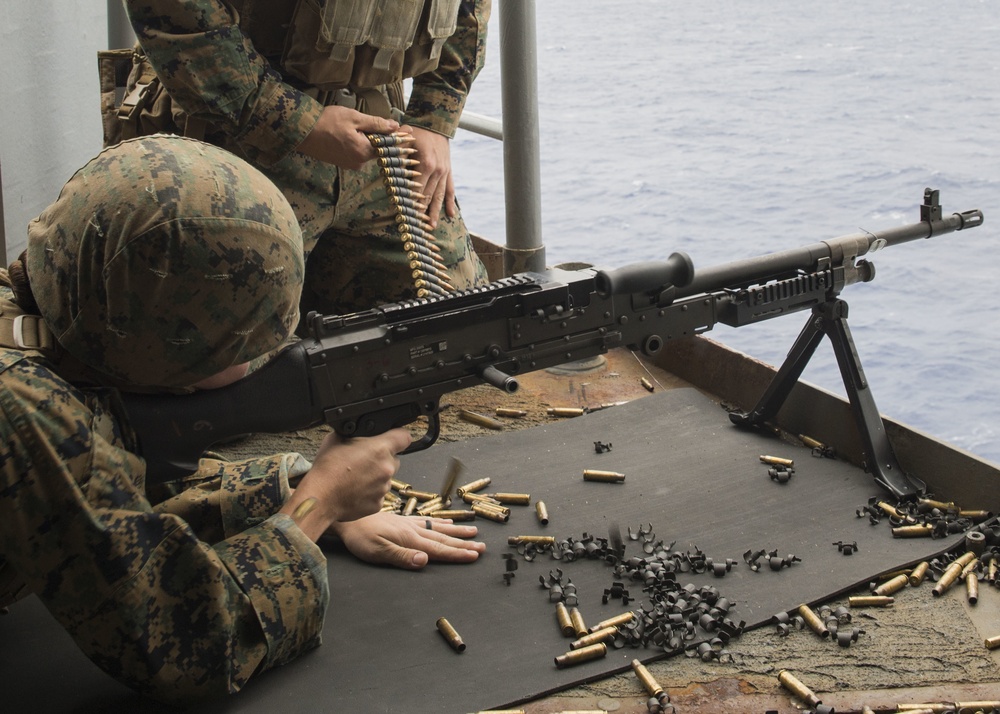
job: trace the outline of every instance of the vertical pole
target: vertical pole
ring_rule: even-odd
[[[537,99],[537,47],[535,17],[535,0],[501,0],[499,4],[504,173],[506,205],[506,246],[504,254],[504,270],[507,275],[519,272],[544,270],[545,266],[544,246],[542,242],[538,104]]]

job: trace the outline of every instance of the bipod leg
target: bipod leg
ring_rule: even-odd
[[[781,367],[755,408],[747,413],[731,413],[730,418],[735,424],[757,426],[770,419],[778,412],[824,335],[829,335],[864,449],[864,467],[878,483],[899,499],[911,498],[923,493],[926,487],[922,481],[907,476],[897,462],[862,367],[847,322],[847,304],[838,298],[813,307],[813,316],[803,329]]]

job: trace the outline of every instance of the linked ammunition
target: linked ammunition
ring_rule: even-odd
[[[586,411],[582,408],[575,408],[560,407],[556,408],[547,408],[547,413],[549,416],[564,417],[575,417],[583,415]]]
[[[519,493],[514,493],[498,492],[492,494],[492,497],[504,505],[520,505],[525,506],[530,504],[531,494]]]
[[[426,514],[436,518],[449,519],[455,522],[463,522],[475,520],[476,516],[475,512],[471,510],[455,510],[445,509],[443,510],[433,511],[428,514]]]
[[[501,422],[481,414],[476,413],[468,410],[463,409],[459,412],[461,418],[466,421],[483,427],[495,430],[503,430],[504,426]]]
[[[891,528],[892,537],[903,538],[930,537],[933,535],[934,527],[930,524],[918,524],[914,525],[900,526]]]
[[[581,637],[589,633],[586,626],[581,611],[576,607],[570,607],[569,613],[574,632],[577,637]]]
[[[607,627],[617,627],[625,624],[631,621],[635,616],[634,612],[629,611],[604,620],[595,625],[589,629],[589,632],[594,632]]]
[[[453,457],[449,460],[449,465],[439,494],[442,500],[449,499],[457,481],[464,470],[464,465],[460,459]]]
[[[807,625],[817,634],[823,638],[829,638],[830,632],[820,617],[806,604],[801,604],[797,610]]]
[[[514,546],[522,544],[530,543],[538,545],[545,545],[554,546],[556,542],[555,538],[551,536],[521,535],[523,536],[509,536],[507,540],[509,546]]]
[[[850,607],[887,607],[894,605],[894,597],[884,596],[856,596],[848,598],[848,603]]]
[[[568,637],[573,636],[576,632],[568,610],[566,606],[563,602],[556,602],[556,616],[558,624],[563,636]]]
[[[942,595],[949,589],[960,576],[963,569],[976,558],[976,554],[970,551],[965,553],[949,565],[939,579],[931,593],[936,597]]]
[[[606,627],[588,634],[573,641],[570,645],[570,650],[578,650],[602,642],[613,639],[616,635],[618,631],[617,627]]]
[[[519,418],[527,416],[527,411],[509,408],[503,408],[497,407],[495,411],[496,416],[511,418]]]
[[[491,477],[483,477],[458,488],[457,492],[459,496],[463,496],[467,493],[471,493],[480,491],[490,485],[491,481]]]
[[[481,502],[472,504],[472,511],[478,516],[499,523],[508,523],[510,514],[509,510],[501,511],[490,508],[485,504]]]
[[[583,479],[586,481],[591,481],[613,483],[624,483],[626,474],[617,472],[588,469],[583,470]]]
[[[549,521],[549,518],[546,505],[543,501],[536,501],[536,513],[538,521],[542,525],[547,525]]]
[[[822,703],[819,697],[814,693],[803,683],[792,674],[786,670],[781,670],[778,675],[779,682],[790,692],[809,706],[814,707]]]
[[[664,691],[663,687],[659,684],[644,665],[637,659],[632,659],[631,664],[632,668],[640,682],[650,697],[658,697]]]
[[[929,564],[926,560],[917,565],[909,575],[908,579],[911,586],[917,586],[921,584],[925,578],[929,570]]]
[[[575,650],[572,650],[562,655],[556,656],[554,659],[556,667],[561,669],[566,667],[573,666],[586,662],[605,657],[607,653],[607,646],[601,642],[590,646]]]
[[[465,651],[466,645],[455,629],[446,618],[442,617],[436,621],[437,629],[448,643],[455,651],[460,653]]]
[[[771,465],[778,465],[788,467],[794,467],[794,460],[770,455],[760,455],[759,458],[760,462]]]
[[[886,596],[891,595],[906,587],[909,582],[909,575],[899,575],[887,581],[876,587],[873,591],[873,595],[878,596]]]

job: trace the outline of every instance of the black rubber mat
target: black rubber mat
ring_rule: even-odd
[[[606,658],[559,670],[553,658],[568,651],[570,641],[557,629],[552,602],[539,580],[559,573],[576,586],[583,617],[589,625],[645,603],[640,582],[622,581],[634,602],[602,598],[617,579],[604,560],[556,561],[546,554],[529,562],[507,545],[507,536],[536,534],[581,540],[585,534],[605,538],[616,522],[625,536],[626,557],[645,555],[641,546],[650,536],[630,540],[641,528],[681,552],[702,552],[716,562],[736,562],[725,575],[679,573],[677,581],[712,586],[735,604],[729,617],[750,627],[767,623],[774,613],[829,598],[883,573],[938,553],[961,540],[893,539],[885,521],[875,527],[855,513],[870,497],[885,495],[862,470],[836,460],[811,457],[809,450],[732,426],[725,412],[694,390],[675,390],[581,417],[523,431],[443,445],[404,458],[399,478],[432,491],[438,490],[453,455],[465,464],[464,482],[489,475],[492,491],[525,492],[546,503],[551,522],[540,526],[533,508],[513,506],[509,524],[477,521],[489,551],[474,565],[432,565],[417,574],[363,565],[333,547],[328,551],[332,598],[321,649],[259,679],[241,695],[209,708],[213,711],[281,712],[322,710],[344,712],[474,712],[532,698],[626,668],[632,658],[649,659],[663,653],[654,649],[611,649]],[[0,665],[5,699],[41,710],[87,711],[136,700],[87,662],[35,601],[16,607],[0,621]],[[802,559],[775,572],[765,566],[755,573],[743,562],[744,551],[761,549]],[[795,475],[784,485],[772,480],[758,457],[764,453],[795,459]],[[434,626],[439,617],[447,617],[468,646],[462,654],[451,650]],[[613,470],[627,476],[622,484],[584,482],[583,469]],[[505,554],[514,554],[518,567],[507,586]],[[858,551],[846,557],[834,542],[857,543]],[[612,445],[609,452],[597,453],[595,441]]]

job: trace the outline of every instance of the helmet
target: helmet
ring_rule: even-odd
[[[176,136],[156,135],[123,142],[100,153],[67,182],[56,201],[29,225],[25,264],[38,310],[62,347],[86,366],[120,384],[147,387],[184,387],[268,352],[282,343],[296,327],[304,266],[300,228],[285,197],[263,174],[232,154],[208,144]]]

